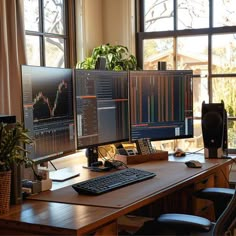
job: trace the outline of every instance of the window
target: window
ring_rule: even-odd
[[[32,65],[54,67],[67,67],[69,63],[68,60],[69,47],[68,22],[68,0],[24,0],[25,33],[26,35],[26,51],[28,64]]]
[[[231,151],[236,151],[236,92],[235,88],[236,76],[236,0],[231,0],[137,0],[137,14],[141,17],[137,17],[139,27],[137,37],[137,56],[140,67],[147,70],[152,69],[157,69],[157,65],[158,61],[167,61],[167,69],[189,69],[193,70],[194,76],[194,98],[195,136],[198,136],[201,131],[201,105],[203,101],[208,102],[221,102],[223,99],[228,115],[228,146]],[[200,146],[204,144],[200,142]]]

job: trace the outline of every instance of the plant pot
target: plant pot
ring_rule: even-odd
[[[11,183],[11,171],[3,171],[5,172],[0,172],[0,215],[3,214],[10,212],[9,211],[10,205],[10,201]]]

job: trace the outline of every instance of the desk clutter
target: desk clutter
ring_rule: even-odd
[[[44,191],[48,190],[52,188],[52,181],[49,177],[49,171],[45,169],[38,170],[37,179],[35,180],[31,180],[23,179],[22,182],[22,189],[23,197],[26,197],[32,194],[36,194],[41,192]]]

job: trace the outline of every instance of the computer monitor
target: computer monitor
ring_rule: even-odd
[[[77,148],[79,149],[92,147],[96,147],[117,142],[128,141],[129,137],[128,127],[129,129],[128,120],[129,119],[128,112],[128,72],[124,71],[89,70],[85,70],[75,69],[75,88],[76,106],[75,113],[76,111],[77,133]]]
[[[192,71],[188,70],[158,71],[145,71],[129,71],[129,92],[130,136],[131,142],[144,138],[147,138],[154,141],[159,140],[164,140],[186,138],[193,137],[193,94]]]
[[[72,86],[73,78],[73,73],[72,69],[62,68],[56,68],[22,65],[22,82],[23,104],[23,118],[25,127],[27,128],[34,141],[34,145],[26,147],[30,152],[29,157],[33,159],[36,163],[40,163],[52,160],[58,158],[67,154],[75,152],[75,135],[74,131],[75,127],[73,108],[73,90]]]

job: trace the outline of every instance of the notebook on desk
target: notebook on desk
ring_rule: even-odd
[[[49,176],[52,181],[58,182],[62,182],[78,176],[80,175],[79,171],[73,168],[67,167],[69,168],[63,168],[58,170],[52,171],[49,172]]]

